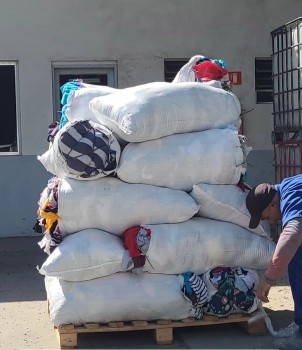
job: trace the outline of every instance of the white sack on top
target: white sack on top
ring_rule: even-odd
[[[89,108],[89,103],[93,98],[98,97],[105,96],[114,93],[119,90],[108,86],[101,86],[83,83],[79,83],[79,88],[76,90],[71,90],[68,97],[67,102],[65,113],[69,121],[79,120],[80,119],[87,120],[89,119],[97,123],[97,120],[92,112]]]
[[[178,320],[189,317],[194,316],[190,302],[183,297],[180,291],[181,285],[178,276],[174,276],[154,275],[146,273],[140,275],[136,275],[129,272],[124,272],[105,277],[83,282],[68,282],[52,277],[46,277],[45,280],[50,317],[55,326],[59,326],[65,324],[70,324],[79,325],[85,323],[106,323],[116,321],[146,320],[148,321],[162,319]]]
[[[244,191],[236,185],[215,185],[200,183],[193,186],[193,190],[189,193],[195,200],[199,207],[197,215],[198,216],[211,219],[224,221],[233,223],[262,236],[270,236],[270,224],[266,221],[261,221],[259,226],[253,230],[249,228],[250,215],[246,207],[245,201],[248,191]]]
[[[137,143],[131,143],[126,146],[122,152],[117,172],[118,177],[126,182],[133,183],[140,183],[149,184],[190,191],[194,184],[202,182],[213,184],[237,184],[242,174],[246,173],[246,158],[249,151],[241,142],[236,131],[230,128],[224,129],[215,129],[199,132],[171,135],[160,139]]]
[[[116,178],[110,177],[105,177],[92,181],[79,181],[72,179],[63,179],[60,183],[58,189],[58,210],[59,220],[58,224],[63,235],[74,233],[78,231],[90,228],[96,228],[121,236],[126,229],[133,226],[148,224],[173,223],[185,221],[194,216],[199,209],[194,199],[187,193],[183,191],[147,185],[137,184],[128,184]]]
[[[68,281],[83,281],[114,274],[123,270],[122,265],[124,251],[123,242],[119,237],[104,231],[95,229],[87,229],[75,233],[64,238],[58,247],[56,247],[43,264],[39,270],[40,274],[59,278]]]
[[[147,259],[143,270],[152,273],[175,274],[183,273],[188,271],[196,273],[197,275],[202,274],[214,267],[222,265],[227,266],[234,267],[238,266],[257,270],[266,268],[270,262],[274,252],[275,247],[275,243],[269,239],[255,234],[237,225],[231,223],[195,217],[185,222],[174,224],[152,225],[143,225],[151,230],[151,238],[149,248],[146,255]]]
[[[129,142],[140,142],[148,140],[157,139],[171,134],[199,131],[231,125],[239,126],[241,109],[238,98],[232,93],[216,88],[199,83],[191,82],[185,82],[177,84],[173,84],[164,82],[154,82],[125,89],[113,94],[101,97],[97,97],[90,101],[89,105],[91,110],[95,115],[98,121],[111,129],[122,139]]]

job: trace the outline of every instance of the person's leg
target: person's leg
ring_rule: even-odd
[[[294,302],[294,318],[295,322],[299,327],[301,335],[302,333],[302,245],[300,247],[291,261],[288,267],[288,275]]]

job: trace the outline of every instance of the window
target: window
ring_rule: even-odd
[[[117,79],[116,75],[117,67],[115,62],[110,63],[106,62],[93,63],[87,62],[66,62],[62,63],[54,62],[53,65],[53,84],[54,106],[54,120],[60,120],[61,115],[60,112],[62,108],[61,103],[61,94],[60,87],[66,83],[73,80],[80,79],[84,82],[88,84],[100,85],[104,85],[112,87],[117,87]]]
[[[255,58],[255,83],[256,99],[256,103],[268,103],[273,102],[273,91],[272,68],[272,58]]]
[[[0,109],[1,107],[1,121],[2,121],[0,129],[0,151],[2,155],[13,154],[18,154],[18,135],[17,112],[16,83],[16,62],[0,62],[0,76],[2,89],[1,90]]]
[[[172,82],[178,72],[189,60],[187,59],[166,59],[164,63],[164,69],[165,81],[168,82]]]

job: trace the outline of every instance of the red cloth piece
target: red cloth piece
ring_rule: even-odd
[[[227,70],[226,70],[217,64],[211,61],[205,61],[194,66],[193,69],[195,73],[196,77],[204,81],[217,80],[221,80],[224,76],[228,74]]]
[[[131,257],[137,257],[141,256],[141,253],[138,248],[137,245],[136,237],[138,233],[140,230],[140,226],[136,226],[128,229],[123,233],[124,247],[128,250]]]

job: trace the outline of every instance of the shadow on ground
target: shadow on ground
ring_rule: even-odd
[[[41,240],[41,236],[38,237],[1,238],[0,241],[0,302],[32,301],[45,300],[46,296],[44,284],[44,277],[40,275],[35,266],[41,266],[48,256],[40,248],[37,243]]]

